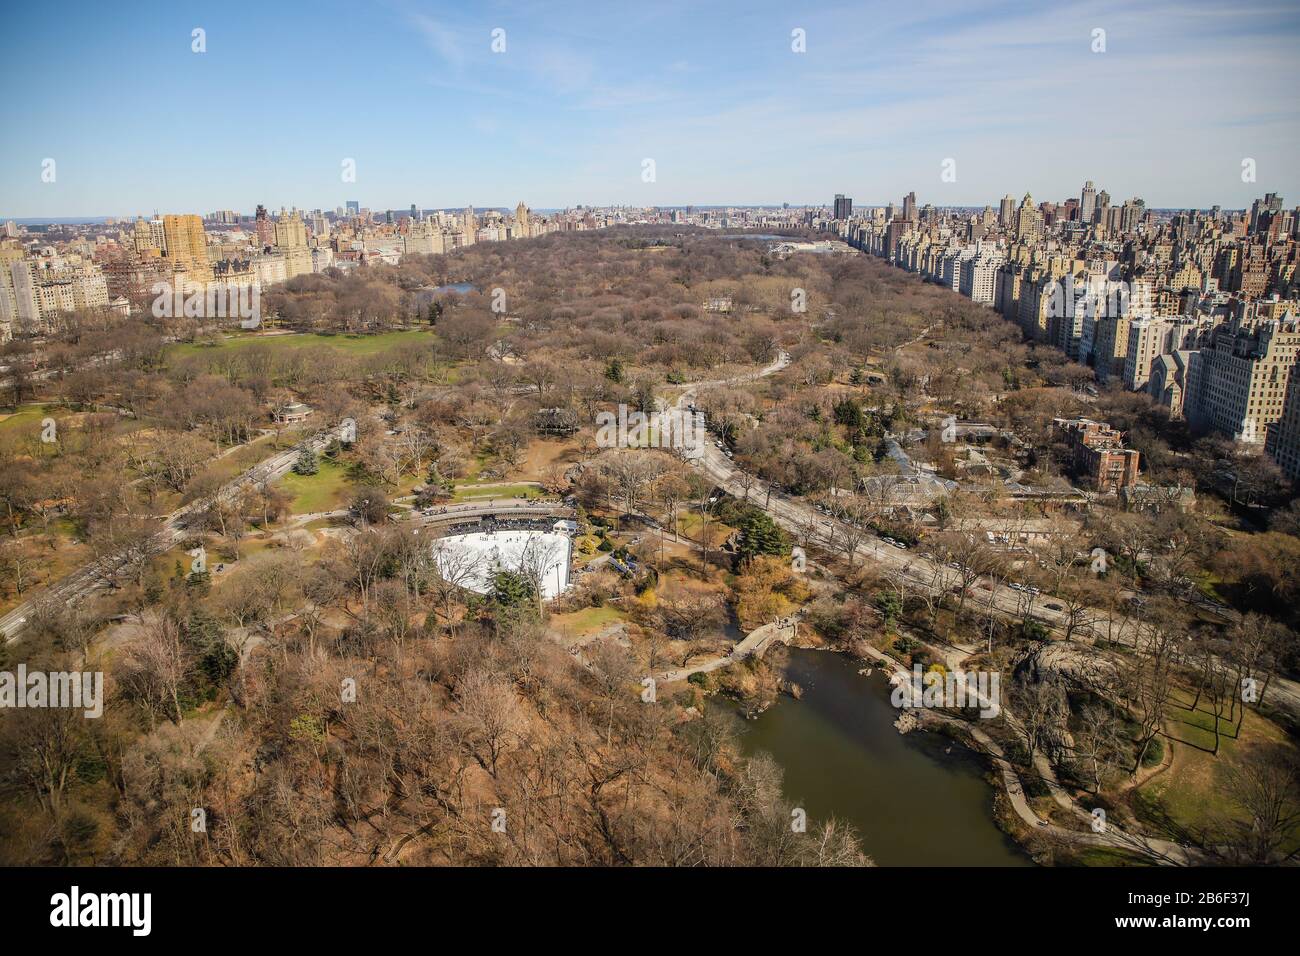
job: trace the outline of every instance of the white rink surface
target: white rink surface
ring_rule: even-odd
[[[454,578],[460,576],[459,584],[478,593],[487,594],[491,589],[492,576],[499,570],[525,573],[529,577],[537,569],[543,599],[550,600],[568,588],[571,542],[567,535],[547,532],[522,530],[505,530],[490,533],[484,532],[443,537],[433,543],[434,559],[442,573]],[[465,573],[467,563],[473,568]]]

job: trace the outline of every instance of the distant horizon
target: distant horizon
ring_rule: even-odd
[[[832,202],[800,203],[782,201],[775,203],[693,203],[644,206],[632,203],[577,203],[560,207],[528,207],[530,212],[545,215],[581,208],[588,209],[629,208],[667,210],[758,209],[804,209],[831,208]],[[37,216],[18,217],[0,214],[0,223],[9,222],[24,226],[41,225],[81,225],[102,224],[111,219],[117,221],[132,221],[143,213],[45,217]],[[467,204],[467,206],[439,206],[417,207],[419,213],[442,212],[459,212],[468,207],[478,212],[498,211],[513,212],[516,206]],[[987,207],[997,210],[996,202],[928,204],[939,210],[981,210]],[[242,217],[252,217],[255,213],[236,209],[214,209],[201,212],[194,210],[169,210],[155,215],[196,214],[207,220],[210,212],[231,211]],[[1214,203],[1206,205],[1176,206],[1154,206],[1148,203],[1145,208],[1153,212],[1208,211],[1214,207]],[[854,211],[865,209],[882,209],[892,204],[901,208],[902,198],[885,202],[853,202]],[[391,212],[409,217],[409,205],[402,207],[363,207],[375,215]],[[284,207],[303,213],[318,209],[325,213],[335,213],[339,206]],[[1222,213],[1248,213],[1250,206],[1230,206],[1219,204]],[[281,206],[266,207],[273,217],[278,216]],[[1062,200],[1046,199],[1035,202],[1055,202],[1059,204]],[[918,199],[918,209],[928,205]],[[1257,199],[1273,190],[1262,190]],[[751,228],[769,228],[754,224]]]

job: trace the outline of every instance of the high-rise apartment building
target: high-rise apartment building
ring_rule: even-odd
[[[0,249],[0,341],[6,340],[16,333],[44,333],[56,327],[61,313],[107,308],[109,299],[105,276],[96,264],[73,257],[70,261],[59,258],[38,260],[26,258],[19,249]]]
[[[427,219],[419,222],[412,223],[403,241],[404,254],[408,255],[431,254],[441,254],[446,251],[445,241],[441,228],[436,219]]]
[[[993,305],[998,272],[1003,260],[1003,254],[993,249],[981,249],[973,256],[961,260],[958,291],[975,302]]]
[[[906,221],[914,223],[918,221],[918,212],[916,195],[913,190],[904,197],[903,206],[903,217]]]
[[[266,209],[263,205],[259,204],[255,209],[254,226],[259,250],[264,250],[275,243],[274,227]]]
[[[1275,434],[1289,398],[1288,391],[1300,346],[1300,319],[1288,314],[1282,318],[1251,324],[1236,320],[1215,330],[1211,344],[1202,351],[1202,365],[1197,399],[1187,410],[1188,422],[1196,427],[1209,428],[1248,444],[1276,444]]]
[[[1125,202],[1120,208],[1119,230],[1124,233],[1134,233],[1146,212],[1145,202],[1141,199],[1135,198]]]
[[[1013,219],[1015,211],[1015,200],[1009,193],[1001,199],[1000,203],[998,217],[998,221],[999,225],[1005,228],[1010,228],[1013,223]]]
[[[1285,475],[1293,481],[1300,482],[1300,365],[1293,364],[1283,405],[1282,416],[1275,430],[1270,432],[1269,453],[1281,468]]]
[[[191,282],[205,283],[211,279],[211,270],[208,259],[206,241],[202,218],[194,214],[167,215],[162,218],[165,240],[165,254],[177,272],[184,272]]]
[[[312,256],[307,243],[306,227],[297,209],[286,212],[283,208],[274,224],[274,244],[276,251],[284,256],[286,278],[291,279],[301,275],[310,274],[313,270]]]
[[[275,222],[273,232],[274,245],[282,249],[300,248],[307,246],[306,228],[299,212],[295,209],[288,213],[282,208],[279,216]]]
[[[132,236],[132,248],[137,255],[147,258],[165,255],[166,247],[166,238],[162,220],[157,218],[149,220],[139,218],[133,223]]]

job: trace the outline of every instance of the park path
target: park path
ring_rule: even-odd
[[[738,662],[754,655],[761,656],[777,639],[788,645],[797,635],[797,618],[789,617],[760,626],[735,645],[727,655],[690,667],[671,669],[655,675],[655,680],[660,683],[669,683],[684,680],[695,674],[707,673]]]
[[[1039,816],[1027,799],[1018,773],[1001,746],[987,733],[972,722],[959,720],[930,710],[925,710],[933,719],[942,720],[963,730],[989,757],[1000,778],[1012,809],[1020,820],[1036,832],[1073,844],[1118,849],[1136,853],[1161,864],[1187,866],[1204,861],[1204,855],[1173,842],[1131,833],[1107,821],[1100,833],[1092,829],[1094,819],[1091,813],[1071,800],[1059,783],[1048,764],[1046,774],[1035,759],[1035,769],[1051,788],[1053,801],[1089,824],[1089,830],[1072,830],[1053,823]],[[867,647],[868,656],[890,670],[892,681],[911,682],[912,677],[900,663],[877,649]],[[1010,722],[1016,719],[1002,707],[1001,714]]]

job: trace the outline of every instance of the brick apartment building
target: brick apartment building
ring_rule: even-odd
[[[1113,492],[1136,485],[1138,479],[1140,452],[1123,448],[1123,435],[1108,424],[1083,418],[1071,420],[1057,418],[1052,421],[1058,438],[1070,448],[1074,469],[1081,474],[1086,474],[1095,490],[1105,493]]]

